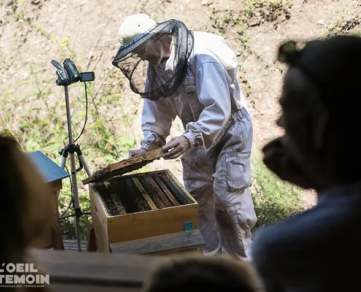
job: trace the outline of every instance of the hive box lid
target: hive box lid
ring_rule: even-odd
[[[69,174],[52,160],[40,151],[34,151],[36,152],[27,153],[27,154],[30,159],[35,165],[43,177],[47,184],[56,181],[69,177]]]
[[[142,155],[140,155],[127,159],[121,161],[117,163],[108,165],[108,166],[97,171],[90,177],[84,180],[83,181],[83,185],[96,182],[101,182],[109,179],[115,176],[119,176],[141,168],[150,163],[156,160],[161,158],[163,154],[162,148],[158,148],[153,150],[149,151]]]

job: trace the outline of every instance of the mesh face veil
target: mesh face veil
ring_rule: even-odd
[[[169,20],[155,25],[126,44],[122,45],[112,63],[112,64],[120,69],[130,82],[130,86],[133,92],[139,94],[144,98],[155,100],[172,96],[177,90],[184,80],[187,70],[189,57],[193,49],[194,39],[193,34],[182,22],[175,20]]]

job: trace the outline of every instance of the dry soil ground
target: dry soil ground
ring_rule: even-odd
[[[42,150],[52,157],[57,157],[57,153],[66,141],[65,108],[62,88],[55,86],[55,69],[50,62],[53,58],[61,62],[66,57],[71,57],[81,71],[95,70],[96,80],[91,87],[89,109],[93,112],[88,119],[88,126],[79,142],[93,171],[109,162],[125,158],[134,138],[138,146],[141,138],[140,121],[141,99],[130,90],[120,71],[113,67],[111,63],[118,49],[117,30],[125,15],[141,12],[150,14],[159,21],[174,18],[181,20],[191,29],[208,31],[222,34],[238,55],[241,70],[239,76],[244,90],[247,94],[254,125],[255,149],[260,148],[264,142],[280,133],[274,122],[279,114],[278,100],[284,68],[274,61],[278,45],[287,39],[305,40],[335,33],[357,33],[360,28],[360,1],[348,0],[311,0],[271,1],[253,0],[231,1],[171,0],[137,0],[133,1],[89,0],[68,1],[52,0],[0,0],[0,75],[1,111],[0,128],[8,129],[16,134],[28,150]],[[75,87],[70,92],[76,135],[79,134],[84,118],[84,98],[80,87]],[[149,167],[155,169],[169,168],[181,181],[182,173],[179,161],[158,161]],[[304,194],[303,199],[306,206],[314,203],[313,194]],[[178,120],[172,131],[172,137],[182,131]],[[108,153],[96,151],[101,145]],[[97,114],[100,118],[95,123]],[[114,158],[116,151],[119,155]]]

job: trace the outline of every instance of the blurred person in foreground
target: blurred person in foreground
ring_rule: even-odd
[[[164,260],[156,267],[152,270],[148,280],[143,288],[142,292],[197,292],[204,291],[241,292],[264,292],[262,283],[252,266],[248,263],[236,260],[226,255],[218,255],[210,257],[203,257],[198,255],[188,254],[190,255],[172,256]]]
[[[262,277],[268,292],[305,291],[311,292],[328,291],[359,291],[358,268],[352,265],[361,261],[361,153],[357,136],[360,130],[361,38],[354,36],[339,36],[323,40],[309,41],[303,49],[298,49],[295,42],[288,42],[280,47],[278,60],[286,63],[289,67],[284,79],[282,95],[280,99],[282,114],[277,124],[286,130],[284,135],[274,140],[264,147],[264,164],[281,178],[302,188],[315,190],[319,196],[316,207],[260,230],[255,235],[253,250],[254,264]]]
[[[32,247],[32,243],[43,231],[51,217],[51,193],[40,174],[24,152],[21,151],[19,145],[16,140],[11,137],[5,136],[0,136],[0,160],[2,164],[0,171],[1,201],[0,208],[0,232],[1,236],[0,245],[0,258],[1,268],[5,271],[0,276],[6,275],[5,264],[23,264],[27,263],[32,264],[42,273],[28,252],[28,249]],[[2,286],[1,291],[47,291],[49,287],[10,287]],[[4,283],[5,278],[2,278],[2,285],[10,283]]]
[[[143,98],[142,123],[143,137],[140,149],[130,150],[130,157],[143,154],[147,151],[162,147],[164,152],[163,159],[174,159],[181,157],[185,188],[197,200],[199,207],[199,227],[205,242],[203,249],[204,255],[212,255],[225,252],[243,261],[251,261],[252,229],[257,220],[250,189],[252,183],[250,158],[253,139],[253,128],[251,119],[246,106],[246,101],[237,79],[238,64],[236,56],[222,37],[212,34],[190,30],[180,21],[173,19],[158,23],[142,13],[125,17],[119,29],[119,38],[121,46],[113,62],[129,80],[131,89]],[[178,116],[182,122],[184,129],[183,133],[166,143],[173,121]]]

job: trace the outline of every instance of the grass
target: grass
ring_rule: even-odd
[[[18,82],[15,88],[10,88],[1,94],[0,103],[2,110],[0,117],[0,132],[14,136],[18,141],[24,151],[29,152],[40,150],[59,165],[61,164],[61,156],[58,152],[68,144],[66,110],[63,88],[54,84],[57,78],[54,66],[54,74],[43,74],[47,71],[42,65],[28,64],[27,68],[21,69],[28,71],[27,77],[23,79],[18,78]],[[107,84],[114,84],[114,80],[119,77],[113,68],[104,73],[106,78],[89,83],[87,90],[88,107],[86,110],[86,97],[83,83],[77,83],[69,86],[69,98],[74,139],[79,136],[87,115],[87,124],[84,132],[77,143],[79,143],[85,159],[91,170],[94,171],[109,164],[114,163],[127,156],[128,151],[136,146],[137,140],[132,129],[132,118],[122,106],[122,97],[119,93],[119,87],[107,86]],[[44,41],[53,43],[59,56],[63,58],[71,58],[81,73],[85,63],[84,58],[79,57],[74,49],[70,34],[60,40],[56,35],[51,38],[44,28],[34,26],[23,11],[19,11],[15,7],[13,15],[15,19],[27,20],[18,26],[19,31],[27,26],[36,30],[44,37]],[[73,209],[68,207],[71,201],[71,189],[70,179],[65,179],[59,199],[59,213],[68,216],[73,213]],[[81,210],[87,212],[90,208],[90,204],[87,189],[82,186],[81,181],[87,177],[83,169],[77,175]],[[62,228],[67,238],[75,238],[74,227],[75,222],[72,217],[61,219]],[[81,218],[81,237],[85,240],[91,221],[90,216],[84,214]],[[1,62],[0,71],[5,72],[11,67],[11,63]],[[70,162],[68,158],[66,167],[69,172]],[[107,114],[111,109],[116,115]],[[6,60],[5,55],[0,58]],[[97,68],[88,68],[93,71]],[[79,167],[78,160],[75,166]]]
[[[255,208],[258,218],[256,228],[272,223],[294,214],[301,210],[300,203],[301,190],[293,185],[286,183],[282,181],[265,167],[262,161],[260,153],[256,152],[257,147],[255,144],[254,149],[255,154],[252,155],[252,171],[253,181],[252,192]],[[284,9],[292,1],[288,0],[250,0],[246,1],[242,1],[242,9],[228,11],[214,10],[210,16],[213,28],[226,37],[233,38],[236,36],[237,45],[241,54],[241,59],[246,59],[249,54],[252,54],[264,64],[268,64],[269,67],[274,66],[267,61],[262,59],[255,51],[251,49],[249,42],[251,38],[249,31],[249,20],[256,18],[259,20],[263,18],[267,21],[273,22],[282,14],[286,13]],[[247,79],[243,77],[241,65],[240,67],[240,77],[242,84],[242,88],[247,96],[252,95],[252,88]],[[240,64],[245,61],[241,60]],[[250,99],[250,103],[254,102]]]
[[[61,157],[58,153],[67,143],[65,109],[62,101],[50,101],[45,98],[51,91],[53,86],[47,81],[40,78],[35,67],[30,66],[29,70],[36,86],[35,91],[22,99],[16,100],[12,92],[6,92],[2,97],[3,110],[0,122],[0,130],[10,135],[15,136],[25,151],[29,152],[39,150],[51,158],[60,166]],[[274,222],[295,213],[299,210],[299,199],[300,191],[293,186],[281,181],[266,168],[258,155],[253,155],[252,160],[253,184],[252,191],[255,208],[258,218],[257,227]],[[85,158],[90,167],[94,169],[107,164],[116,162],[121,156],[125,156],[129,150],[135,146],[134,138],[129,135],[129,131],[125,131],[117,137],[114,132],[113,119],[104,116],[91,106],[88,113],[88,118],[91,122],[81,140],[82,150]],[[85,114],[84,107],[84,92],[78,99],[72,101],[72,107],[78,109],[76,114],[73,114],[75,137],[79,134]],[[65,179],[63,183],[63,187],[59,201],[60,212],[65,216],[72,214],[73,210],[67,210],[71,197],[70,179]],[[90,207],[89,198],[85,188],[79,185],[81,181],[87,177],[83,169],[78,175],[78,180],[80,204],[83,211],[89,211]],[[63,232],[67,238],[75,238],[75,222],[72,217],[61,220]],[[105,100],[112,106],[116,106],[121,96],[102,93],[96,103],[100,106]],[[81,218],[81,238],[85,240],[91,221],[90,216],[84,214]],[[89,86],[89,96],[94,95],[94,86]],[[150,171],[147,166],[135,172]],[[20,111],[13,110],[20,106],[25,108]],[[88,161],[87,157],[96,157],[92,161]],[[8,104],[15,106],[9,109]],[[68,168],[70,162],[68,158]]]
[[[58,100],[49,100],[48,97],[55,86],[48,80],[43,79],[38,75],[39,69],[32,65],[28,67],[32,81],[35,86],[35,91],[18,100],[12,91],[5,93],[1,98],[3,109],[0,121],[0,130],[15,137],[26,152],[39,150],[52,159],[60,166],[61,156],[58,152],[68,144],[66,114],[65,105],[62,99]],[[97,111],[94,106],[89,105],[88,114],[88,124],[85,132],[79,141],[83,155],[92,170],[102,167],[108,164],[117,162],[120,158],[125,156],[131,148],[135,147],[136,142],[133,137],[129,136],[129,131],[124,131],[119,135],[115,134],[115,123],[119,118],[110,118]],[[83,90],[77,100],[71,99],[73,133],[74,139],[79,135],[85,118],[85,94]],[[65,179],[63,183],[59,204],[60,211],[64,212],[68,207],[71,197],[70,179]],[[80,182],[87,177],[83,170],[77,174],[81,209],[89,212],[89,197]],[[119,97],[103,91],[95,102],[99,107],[105,103],[110,107],[119,107]],[[75,237],[73,226],[74,222],[72,218],[62,220],[62,226],[66,235],[70,238]],[[83,216],[81,223],[82,238],[85,239],[89,225],[91,224],[89,216]],[[88,98],[94,97],[94,85],[89,85]],[[76,86],[71,86],[70,92],[75,91]],[[72,211],[71,209],[63,215],[68,216]],[[70,168],[70,162],[68,158],[66,167]],[[78,161],[76,162],[78,168]]]
[[[255,209],[258,219],[258,221],[255,227],[257,228],[277,221],[295,214],[300,211],[300,199],[301,191],[298,187],[280,180],[279,178],[266,168],[262,161],[259,153],[255,153],[252,157],[252,170],[253,180],[252,193]]]
[[[21,70],[27,70],[28,76],[19,80],[15,88],[9,88],[0,95],[0,105],[2,109],[0,116],[0,131],[16,138],[25,151],[30,152],[39,150],[60,165],[61,157],[58,152],[68,144],[67,135],[66,113],[63,89],[55,85],[56,75],[47,74],[43,65],[30,64]],[[84,133],[78,141],[84,157],[92,171],[126,157],[129,150],[135,147],[140,138],[135,136],[133,129],[134,117],[121,103],[125,104],[124,97],[120,94],[122,83],[118,81],[119,75],[115,73],[115,69],[109,69],[102,80],[97,79],[88,85],[88,110],[85,109],[86,99],[83,84],[79,83],[70,86],[70,103],[74,138],[78,137],[83,126],[84,120],[87,114],[87,125]],[[257,226],[261,226],[281,219],[298,211],[299,199],[299,191],[294,187],[280,181],[264,167],[258,156],[252,157],[254,183],[252,190],[258,221]],[[26,25],[37,31],[48,42],[54,45],[59,56],[72,59],[80,72],[86,63],[83,57],[78,55],[72,44],[72,39],[71,35],[61,38],[51,34],[31,21],[24,12],[14,9],[13,17],[17,20],[22,20],[17,28],[20,32]],[[232,22],[225,18],[217,20],[216,25],[223,26],[230,22],[237,30],[238,40],[244,48],[249,48],[249,38],[245,33],[247,26],[243,20],[245,16],[232,15]],[[68,216],[73,213],[72,208],[68,209],[71,198],[70,178],[63,181],[63,187],[59,200],[59,210],[62,215]],[[83,169],[77,176],[79,189],[80,205],[84,212],[89,211],[90,203],[86,188],[81,185],[81,181],[87,177]],[[74,230],[74,219],[71,217],[60,220],[63,231],[67,238],[75,238]],[[90,216],[84,214],[81,218],[81,238],[85,240],[91,221]],[[6,56],[1,56],[0,68],[1,72],[7,72],[13,64],[6,62]],[[266,2],[259,0],[249,2],[247,7],[249,11],[253,11],[257,3]],[[251,88],[245,78],[244,85],[247,95],[251,94]],[[269,7],[286,1],[266,1]],[[149,171],[147,166],[136,172]],[[88,69],[95,72],[96,67]]]

